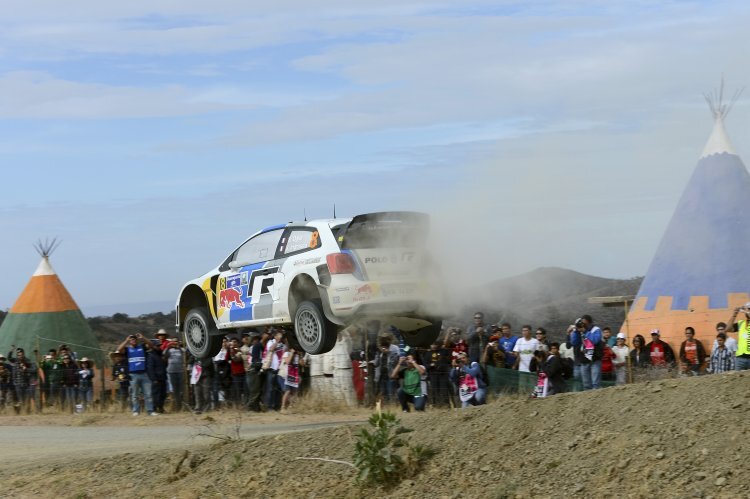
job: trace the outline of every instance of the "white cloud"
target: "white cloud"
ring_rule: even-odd
[[[35,239],[33,232],[61,229],[68,241],[82,241],[73,274],[90,298],[96,295],[87,266],[107,264],[99,251],[122,263],[118,302],[138,294],[144,276],[164,273],[164,283],[148,286],[153,295],[135,300],[169,297],[191,268],[200,273],[206,255],[220,257],[235,243],[238,219],[254,228],[317,204],[326,206],[342,199],[355,212],[418,206],[437,215],[436,228],[447,231],[446,258],[472,270],[463,276],[473,279],[525,271],[540,265],[559,265],[608,276],[642,274],[709,132],[710,121],[699,94],[714,87],[723,71],[731,86],[750,81],[748,11],[744,3],[558,2],[461,2],[244,2],[238,1],[76,2],[50,2],[6,2],[0,36],[5,74],[0,77],[0,115],[12,128],[17,119],[65,119],[192,117],[185,144],[174,144],[175,129],[149,138],[128,153],[175,172],[173,180],[143,179],[143,188],[186,193],[182,198],[139,201],[123,206],[100,205],[37,209],[42,200],[1,217],[13,241]],[[750,156],[747,96],[726,124],[738,150]],[[33,154],[37,141],[10,139],[0,149],[36,165],[44,161]],[[131,148],[126,138],[115,144],[70,143],[66,147],[100,155]],[[88,77],[80,82],[59,63],[72,60]],[[108,63],[122,72],[122,84],[111,83]],[[156,251],[176,257],[168,271]],[[189,248],[183,242],[199,231],[198,246]],[[590,234],[593,243],[581,247],[580,233]],[[188,171],[181,160],[200,149],[193,157]],[[237,181],[249,184],[241,193],[234,191]],[[102,185],[101,198],[117,191]],[[237,80],[227,76],[238,69],[244,73]],[[5,246],[15,256],[26,249]]]
[[[660,107],[692,101],[701,89],[712,86],[723,70],[739,81],[750,79],[750,71],[734,57],[738,45],[749,45],[745,27],[750,16],[742,10],[732,19],[724,19],[719,30],[715,18],[699,19],[692,10],[664,24],[645,16],[628,24],[617,19],[455,18],[426,17],[397,22],[409,35],[391,42],[363,43],[354,41],[322,49],[319,53],[297,59],[292,65],[300,71],[331,73],[348,79],[354,89],[330,100],[289,109],[271,119],[247,128],[229,140],[232,145],[252,145],[299,140],[314,140],[338,135],[387,129],[428,127],[437,124],[516,119],[538,121],[610,121],[614,123],[630,120],[638,109],[640,120],[649,119]]]
[[[173,85],[152,89],[129,86],[117,86],[83,83],[55,78],[48,74],[39,72],[17,71],[1,75],[0,80],[0,117],[7,119],[14,118],[38,118],[49,119],[70,118],[99,119],[145,117],[179,116],[196,114],[228,108],[225,104],[207,99],[201,99],[201,94],[183,87]]]

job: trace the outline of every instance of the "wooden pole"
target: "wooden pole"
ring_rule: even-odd
[[[40,356],[40,338],[37,334],[36,339],[36,345],[35,350],[37,373],[37,392],[38,392],[35,396],[35,401],[37,412],[41,412],[44,401],[42,394],[44,384],[46,384],[46,380],[43,371],[41,367]]]
[[[105,367],[106,360],[103,360],[100,369],[101,389],[100,396],[99,413],[104,412],[105,396],[106,392],[105,375]]]
[[[630,333],[628,315],[629,309],[627,299],[623,302],[625,314],[626,344],[630,339],[631,336]],[[628,383],[632,383],[633,381],[631,361],[630,355],[628,350],[627,361]]]

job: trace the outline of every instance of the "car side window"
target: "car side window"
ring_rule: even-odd
[[[282,245],[282,255],[287,256],[318,248],[321,244],[319,233],[315,228],[295,228],[289,232],[285,242]]]
[[[243,244],[237,251],[234,260],[242,265],[247,265],[267,261],[275,258],[276,251],[284,229],[279,229],[260,234]]]

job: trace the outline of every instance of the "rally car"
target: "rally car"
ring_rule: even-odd
[[[360,215],[352,218],[293,222],[264,229],[247,239],[216,268],[184,285],[176,303],[177,330],[183,333],[187,348],[197,359],[215,355],[220,349],[222,337],[229,332],[272,325],[287,329],[294,345],[311,354],[325,353],[333,348],[340,328],[375,319],[400,330],[406,343],[412,346],[429,346],[438,336],[442,322],[440,315],[443,309],[437,270],[425,249],[429,222],[427,215],[413,212],[383,212]]]

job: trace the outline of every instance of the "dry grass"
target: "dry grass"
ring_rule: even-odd
[[[105,419],[105,416],[93,414],[81,414],[76,417],[71,424],[71,426],[84,426],[95,425]]]
[[[292,403],[288,410],[296,414],[337,414],[350,413],[358,407],[349,407],[344,400],[334,398],[327,394],[313,393],[308,393],[302,396],[298,396]]]

